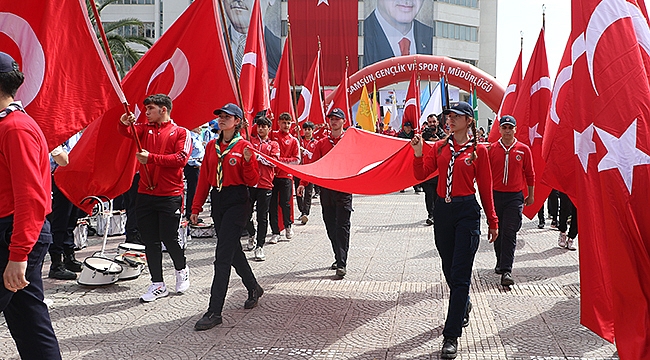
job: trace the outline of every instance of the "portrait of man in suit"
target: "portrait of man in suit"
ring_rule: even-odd
[[[244,53],[247,33],[248,35],[250,21],[254,0],[223,0],[227,19],[230,25],[229,29],[230,40],[237,73],[239,74],[241,70],[241,64]],[[267,59],[269,78],[274,78],[279,64],[282,50],[281,40],[265,23],[264,28],[264,36],[266,47]],[[279,1],[273,1],[273,5],[267,0],[262,0],[261,8],[263,16],[271,6],[279,6]],[[279,11],[278,16],[277,23],[280,24]]]
[[[432,48],[433,28],[415,19],[422,7],[424,0],[376,0],[376,7],[364,21],[364,66],[392,57],[397,56],[416,54],[432,54]]]

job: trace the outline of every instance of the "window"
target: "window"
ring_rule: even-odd
[[[288,24],[287,20],[282,20],[281,23],[281,36],[284,37],[288,36]]]
[[[151,5],[149,4],[153,5],[155,0],[118,0],[113,3],[114,4],[124,4],[143,5]]]
[[[469,7],[478,8],[478,0],[436,0],[434,1],[438,1],[461,6]]]
[[[131,25],[123,26],[114,30],[113,32],[121,36],[127,37],[132,36],[137,36],[151,38],[151,39],[155,38],[155,24],[152,22],[144,22],[142,26],[135,25]]]
[[[478,28],[476,27],[462,25],[444,22],[440,21],[436,21],[434,25],[435,33],[434,31],[434,36],[438,37],[443,38],[453,39],[466,41],[477,42],[478,40]]]
[[[364,36],[364,32],[363,29],[364,25],[364,21],[363,20],[359,20],[358,23],[358,36]]]

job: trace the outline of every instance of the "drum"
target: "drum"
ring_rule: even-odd
[[[141,273],[146,263],[142,255],[138,253],[133,253],[128,252],[115,256],[115,261],[122,267],[122,271],[119,275],[119,280],[128,280],[137,278]]]
[[[201,223],[203,224],[191,225],[190,226],[190,233],[191,237],[196,238],[207,238],[214,237],[215,235],[215,230],[213,225],[211,224],[205,224]]]
[[[97,219],[97,235],[104,236],[104,231],[108,230],[108,236],[112,236],[123,235],[125,231],[127,216],[126,214],[119,211],[114,211],[110,217],[109,216],[108,227],[106,224],[106,218],[100,214]]]
[[[121,265],[111,260],[101,257],[92,256],[85,259],[83,263],[83,268],[77,282],[82,285],[95,286],[106,285],[116,283],[123,270]]]
[[[144,254],[145,252],[145,245],[130,243],[122,243],[118,245],[117,254],[122,254],[126,252],[140,253]]]
[[[73,231],[74,239],[74,250],[80,250],[88,246],[88,223],[85,219],[81,219],[77,221],[77,225]]]

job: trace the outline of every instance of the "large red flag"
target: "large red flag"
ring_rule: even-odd
[[[252,122],[255,115],[260,111],[270,109],[268,68],[267,63],[264,36],[264,30],[260,7],[261,0],[256,0],[252,9],[250,25],[245,47],[240,77],[240,85],[242,94],[243,110],[245,116],[248,121],[249,133],[252,127]]]
[[[288,14],[291,22],[293,45],[295,59],[313,59],[319,49],[316,45],[320,38],[322,53],[322,62],[323,86],[336,86],[347,66],[339,60],[346,58],[355,59],[350,65],[350,71],[354,73],[358,68],[357,58],[358,50],[358,2],[350,0],[302,0],[288,2]],[[296,79],[298,84],[304,83],[309,73],[309,62],[297,61],[295,65]]]
[[[167,93],[173,101],[171,116],[178,125],[191,129],[204,123],[213,118],[212,111],[229,102],[237,103],[235,83],[224,43],[218,9],[217,0],[200,0],[191,4],[186,10],[129,72],[121,83],[129,101],[135,105],[135,114],[141,123],[147,120],[141,110],[143,100],[150,94]],[[90,195],[102,195],[113,198],[121,194],[129,188],[136,170],[135,147],[133,140],[118,134],[118,120],[124,109],[116,106],[90,125],[70,154],[70,164],[65,167],[59,167],[55,174],[57,184],[70,200],[78,205],[83,197]],[[197,39],[201,39],[201,44],[197,44]],[[85,205],[84,210],[88,211],[89,207]]]
[[[405,103],[404,112],[402,119],[402,127],[406,121],[411,122],[413,129],[417,132],[419,132],[419,120],[421,115],[420,100],[420,93],[419,80],[417,76],[417,71],[413,71],[411,80],[408,89]]]
[[[498,112],[489,134],[488,139],[490,143],[497,141],[500,137],[498,121],[503,115],[512,115],[517,98],[518,92],[522,82],[522,52],[521,50],[512,73]]]
[[[298,122],[302,123],[308,120],[315,124],[322,124],[326,123],[324,110],[323,107],[323,100],[321,92],[320,73],[320,50],[316,56],[309,71],[308,76],[303,86],[298,103],[297,109],[299,115]]]
[[[21,101],[26,110],[41,127],[51,149],[61,144],[107,110],[126,100],[100,47],[89,19],[85,2],[81,0],[59,2],[30,0],[0,2],[0,49],[13,57],[19,64],[22,71],[25,75],[25,81],[16,94],[15,99]]]
[[[636,1],[618,1],[574,0],[572,4],[572,30],[554,87],[550,114],[544,138],[544,152],[547,162],[544,179],[571,196],[578,209],[581,279],[581,323],[610,341],[615,341],[620,359],[650,359],[650,282],[650,214],[647,210],[647,201],[650,197],[650,141],[650,89],[647,70],[650,28]]]
[[[290,80],[289,41],[285,41],[284,49],[280,61],[273,84],[274,86],[271,95],[270,101],[272,112],[274,115],[273,130],[278,130],[278,123],[277,119],[280,114],[287,112],[291,115],[292,119],[295,119],[295,113],[293,105],[292,92]]]
[[[327,113],[329,113],[332,109],[337,108],[341,108],[344,112],[346,117],[344,125],[344,128],[349,128],[352,124],[352,122],[350,110],[348,90],[348,73],[347,68],[339,85],[336,89],[333,99],[328,106]]]

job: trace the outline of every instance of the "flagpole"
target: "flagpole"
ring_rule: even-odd
[[[229,55],[230,64],[235,80],[238,98],[240,108],[243,108],[243,99],[240,84],[239,77],[235,66],[233,53],[232,50],[232,46],[230,40],[230,36],[228,28],[226,21],[226,17],[224,8],[222,0],[218,0],[221,16],[221,20],[225,35],[226,35],[226,43]],[[247,120],[244,115],[244,118],[242,119],[246,139],[250,141],[250,136],[248,132],[248,127]]]
[[[297,105],[296,101],[297,101],[295,94],[296,88],[295,71],[293,57],[293,52],[291,32],[291,28],[289,18],[287,14],[287,40],[285,40],[289,42],[288,50],[289,48],[289,55],[290,73],[292,85],[292,103],[295,115],[297,112]],[[298,119],[296,117],[296,134],[300,137],[300,127],[298,123]]]
[[[542,15],[543,19],[542,24],[542,29],[545,30],[545,12],[546,8],[544,3],[542,6]]]
[[[108,58],[112,71],[123,94],[124,92],[121,84],[121,80],[117,71],[113,57],[109,47],[107,38],[94,0],[90,0],[91,7],[95,18],[97,27],[101,38],[105,53]],[[132,122],[130,125],[132,135],[135,141],[138,152],[142,152],[143,150],[140,140],[137,136],[134,124]],[[151,176],[148,170],[147,164],[143,164],[142,163],[148,187],[148,189],[153,189],[154,187]],[[128,114],[132,114],[129,108],[128,99],[123,105],[126,113]]]

